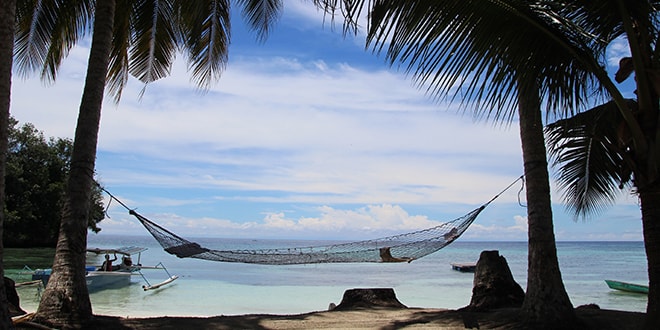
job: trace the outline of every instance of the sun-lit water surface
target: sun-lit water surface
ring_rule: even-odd
[[[470,304],[473,274],[452,271],[450,262],[475,262],[482,250],[498,250],[507,260],[515,279],[524,289],[526,284],[527,246],[526,242],[469,242],[457,241],[436,253],[410,263],[359,263],[296,265],[275,266],[217,262],[193,259],[180,259],[163,251],[151,237],[89,236],[89,247],[116,247],[130,245],[144,246],[149,248],[142,256],[142,265],[153,265],[162,262],[171,274],[179,275],[179,279],[164,288],[145,292],[141,288],[145,281],[137,275],[130,287],[103,291],[91,294],[94,313],[127,317],[146,316],[203,316],[263,313],[282,314],[294,314],[327,309],[331,302],[340,303],[344,290],[363,287],[393,287],[399,300],[408,307],[457,308]],[[645,311],[647,299],[645,295],[624,293],[608,289],[603,279],[613,279],[642,284],[647,284],[646,259],[642,242],[558,242],[558,252],[563,279],[572,303],[576,306],[593,302],[602,308],[632,311]],[[19,282],[30,278],[20,274],[20,268],[27,265],[33,268],[48,267],[51,260],[52,249],[6,249],[5,254],[6,274]],[[199,239],[203,246],[220,249],[279,247],[326,244],[329,242],[208,239]],[[37,309],[39,295],[36,287],[19,287],[21,307],[29,312]],[[153,284],[168,278],[162,270],[144,270],[147,279]]]

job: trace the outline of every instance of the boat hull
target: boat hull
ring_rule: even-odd
[[[108,272],[106,271],[94,271],[90,272],[86,275],[86,281],[89,292],[93,292],[108,289],[112,289],[124,287],[131,285],[131,272],[117,271]]]
[[[646,294],[648,294],[649,289],[648,286],[618,281],[610,280],[605,280],[608,286],[612,289],[628,292]]]
[[[476,263],[451,263],[451,265],[452,269],[461,272],[467,272],[474,273],[476,269]]]
[[[87,267],[86,282],[89,292],[93,292],[108,289],[114,289],[129,286],[131,283],[131,278],[132,274],[131,270],[119,271],[97,271],[95,267]],[[41,280],[45,286],[47,283],[51,274],[52,269],[38,269],[32,275],[32,280]]]

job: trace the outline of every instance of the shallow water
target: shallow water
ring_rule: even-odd
[[[140,261],[144,265],[153,265],[162,262],[170,273],[181,277],[173,283],[160,289],[145,292],[140,288],[145,281],[136,275],[130,287],[99,292],[90,294],[95,314],[124,316],[200,316],[260,313],[293,314],[327,309],[331,302],[340,303],[344,290],[361,287],[393,287],[401,303],[410,307],[457,308],[470,304],[473,274],[453,271],[449,264],[453,262],[475,262],[482,250],[498,250],[507,260],[515,279],[524,289],[526,284],[527,244],[522,242],[456,242],[436,253],[410,263],[360,263],[275,266],[217,262],[193,259],[179,259],[164,252],[151,237],[90,236],[89,245],[95,247],[113,247],[136,245],[149,247]],[[646,269],[646,259],[642,242],[558,242],[558,253],[564,283],[574,306],[593,303],[603,308],[631,311],[646,311],[646,295],[624,293],[608,289],[603,279],[613,279],[642,284],[648,283]],[[20,250],[6,249],[5,264],[7,274],[19,282],[28,277],[19,273],[23,261],[33,268],[46,267],[52,259],[52,249],[36,249]],[[204,239],[199,242],[206,247],[228,249],[294,246],[327,244],[329,242],[293,241]],[[36,310],[38,302],[38,290],[34,287],[18,288],[22,307],[29,311]],[[152,285],[168,277],[162,270],[145,270],[144,274]]]

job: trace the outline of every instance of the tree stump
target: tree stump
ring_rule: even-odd
[[[344,293],[341,303],[332,310],[336,311],[345,310],[350,310],[362,308],[389,307],[387,308],[408,308],[404,305],[396,298],[395,291],[391,288],[357,288],[346,290]]]
[[[482,251],[476,266],[473,284],[473,292],[470,304],[465,308],[472,310],[483,310],[495,308],[517,307],[521,307],[524,299],[525,293],[519,284],[515,281],[505,258],[499,255],[499,251]]]

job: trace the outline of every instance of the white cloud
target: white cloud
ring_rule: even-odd
[[[431,220],[422,215],[410,215],[401,206],[388,204],[370,205],[353,210],[322,206],[317,208],[319,216],[315,217],[302,216],[297,218],[292,218],[284,212],[266,213],[261,221],[240,223],[224,219],[219,219],[206,217],[196,218],[183,217],[177,214],[165,213],[141,214],[174,233],[184,233],[188,236],[195,237],[211,236],[218,237],[258,237],[264,235],[279,237],[318,237],[324,235],[335,239],[365,235],[386,235],[424,229],[439,225],[442,222]],[[101,228],[116,230],[122,228],[128,232],[136,232],[139,228],[137,222],[120,210],[115,210],[109,221],[105,221],[101,224]]]
[[[613,68],[613,71],[617,69],[619,64],[619,60],[624,57],[630,56],[630,49],[628,44],[628,40],[624,38],[619,38],[612,42],[609,46],[607,52],[607,57],[608,65]]]
[[[483,239],[505,241],[514,240],[514,241],[527,239],[527,233],[528,229],[526,216],[518,215],[513,216],[513,224],[509,223],[501,223],[486,225],[477,222],[473,223],[463,236],[466,239]]]
[[[99,143],[101,177],[110,184],[139,183],[144,185],[199,186],[244,190],[279,190],[292,193],[289,198],[300,202],[359,203],[426,203],[439,200],[481,202],[514,178],[520,163],[518,135],[515,129],[505,130],[479,124],[430,102],[399,75],[386,71],[364,71],[345,64],[318,70],[314,60],[287,67],[286,72],[272,72],[266,68],[280,65],[283,60],[276,57],[271,63],[262,58],[257,70],[249,63],[237,63],[226,72],[221,83],[205,95],[194,94],[194,88],[182,77],[183,65],[177,65],[173,76],[150,86],[141,102],[134,98],[141,86],[133,82],[119,107],[106,103],[103,113]],[[40,106],[29,106],[24,101],[37,102],[28,98],[18,98],[15,107],[18,119],[31,122],[51,135],[75,123],[78,89],[66,81],[48,90]],[[498,175],[479,173],[487,167],[515,169]],[[123,157],[121,167],[110,159],[103,159],[103,152]],[[304,195],[311,192],[321,193],[314,198]],[[231,177],[226,172],[228,167],[233,168]]]

